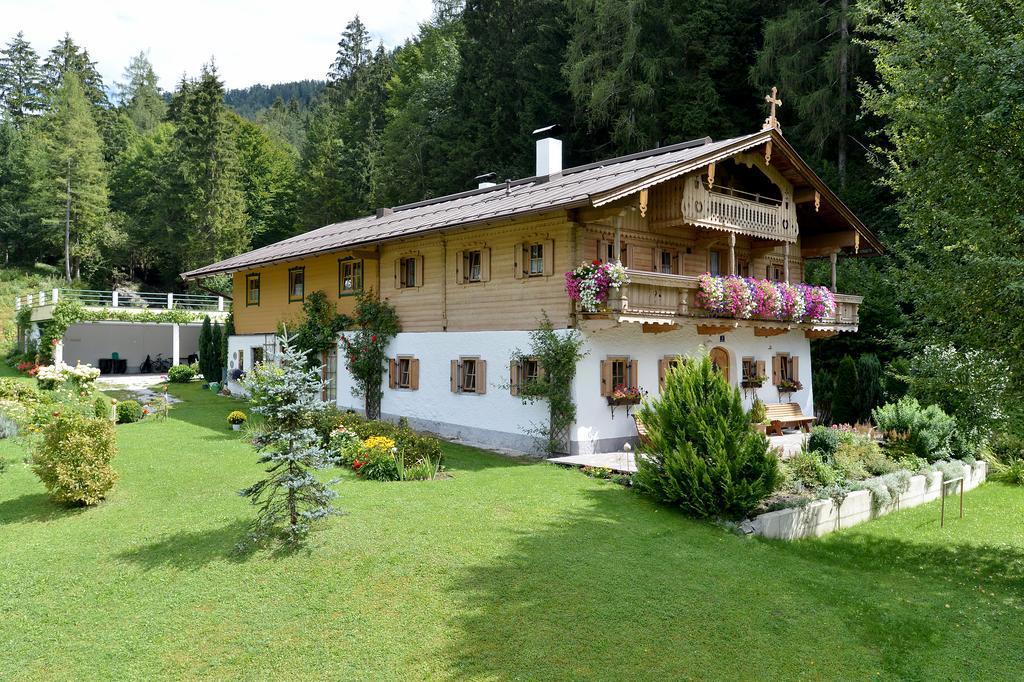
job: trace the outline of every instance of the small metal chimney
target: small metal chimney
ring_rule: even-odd
[[[544,178],[559,177],[562,171],[562,141],[555,136],[562,134],[562,128],[557,124],[538,129],[532,132],[536,140],[536,176]]]
[[[496,181],[497,175],[494,171],[477,176],[474,178],[478,184],[478,189],[481,189],[493,187],[497,185]]]

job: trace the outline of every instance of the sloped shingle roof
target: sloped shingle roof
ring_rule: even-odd
[[[662,182],[726,153],[733,154],[768,140],[771,131],[761,131],[749,135],[713,142],[710,137],[564,170],[560,176],[548,178],[527,178],[489,188],[474,190],[398,207],[383,216],[369,216],[329,225],[182,274],[183,279],[195,279],[323,253],[327,253],[462,225],[467,225],[553,210],[596,205],[601,198],[625,187],[634,188],[650,179],[651,183]]]

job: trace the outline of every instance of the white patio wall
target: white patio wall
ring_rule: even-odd
[[[117,352],[120,358],[126,361],[128,373],[139,373],[139,367],[148,355],[154,359],[160,354],[170,361],[173,351],[173,332],[171,323],[133,323],[113,321],[101,321],[74,324],[70,325],[63,338],[63,361],[71,365],[81,362],[97,366],[99,358],[110,358],[113,352]],[[181,324],[179,328],[179,358],[183,363],[190,354],[198,353],[198,342],[201,324]]]

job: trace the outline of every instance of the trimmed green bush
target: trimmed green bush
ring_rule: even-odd
[[[835,377],[832,395],[832,407],[831,411],[833,422],[839,424],[856,424],[860,415],[860,393],[858,372],[856,364],[850,356],[846,354],[839,364]]]
[[[139,422],[143,417],[143,408],[136,400],[126,400],[118,403],[116,409],[117,423],[121,424]]]
[[[55,418],[44,428],[42,440],[34,450],[31,467],[46,487],[51,497],[58,502],[85,505],[97,504],[113,486],[118,477],[110,464],[117,451],[116,435],[112,424],[106,419],[88,418],[72,412]]]
[[[700,357],[670,369],[659,397],[645,401],[638,415],[647,428],[651,442],[643,447],[644,457],[638,457],[638,470],[633,479],[637,487],[661,501],[681,507],[684,511],[700,517],[740,518],[773,492],[780,479],[778,462],[765,436],[751,429],[748,415],[743,408],[739,390],[730,386],[714,367],[707,353]]]
[[[195,378],[196,374],[195,370],[189,365],[182,364],[180,365],[172,366],[167,373],[169,381],[173,383],[189,383]]]
[[[826,457],[830,457],[835,454],[841,443],[847,442],[851,439],[852,435],[849,431],[845,431],[835,428],[819,425],[815,425],[812,429],[807,441],[807,450],[812,451],[819,451]]]
[[[111,415],[111,401],[106,397],[101,395],[95,397],[93,401],[93,413],[95,417],[109,420]]]
[[[763,424],[766,420],[766,408],[763,402],[759,398],[755,398],[750,411],[750,420],[752,424]]]

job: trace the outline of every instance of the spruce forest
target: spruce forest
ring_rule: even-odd
[[[334,63],[318,65],[326,79],[226,91],[214,62],[176,83],[160,83],[143,50],[125,66],[121,82],[104,83],[86,47],[69,35],[39,55],[20,33],[10,36],[0,53],[0,250],[7,266],[51,265],[68,281],[93,288],[182,289],[177,273],[340,220],[473,187],[476,175],[493,172],[500,180],[533,174],[533,129],[556,122],[564,128],[567,167],[703,136],[717,139],[758,130],[765,115],[764,93],[779,87],[783,133],[888,247],[883,257],[844,260],[839,275],[841,291],[865,295],[860,333],[817,343],[816,372],[837,372],[843,355],[877,355],[889,380],[911,380],[934,387],[942,405],[956,414],[982,390],[1006,413],[1016,410],[1024,380],[1024,187],[1019,170],[1024,164],[1024,17],[1014,1],[984,0],[965,4],[948,0],[716,0],[437,0],[432,18],[395,49],[378,44],[358,16],[341,29]],[[827,262],[808,277],[826,283]],[[816,399],[829,400],[816,378]]]

